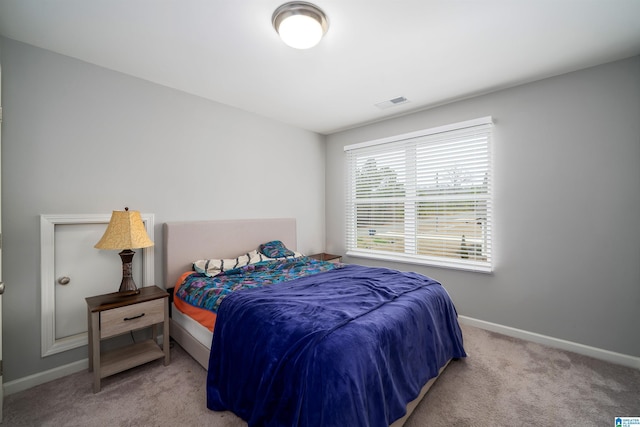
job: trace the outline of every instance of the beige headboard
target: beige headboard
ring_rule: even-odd
[[[296,220],[291,218],[282,219],[251,219],[169,222],[163,224],[163,246],[164,251],[163,274],[166,288],[174,287],[176,281],[182,273],[191,269],[193,261],[201,259],[213,259],[233,258],[257,248],[260,244],[273,240],[281,240],[286,247],[293,250],[297,250],[296,225]]]

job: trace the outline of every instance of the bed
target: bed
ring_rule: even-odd
[[[173,306],[170,323],[170,335],[207,370],[207,406],[214,410],[231,410],[252,425],[327,425],[401,426],[451,360],[465,356],[455,308],[441,284],[423,276],[392,270],[340,264],[323,272],[272,285],[229,294],[218,309],[214,333]],[[164,258],[163,269],[166,288],[173,288],[186,271],[192,270],[194,260],[234,258],[254,250],[264,243],[274,241],[293,251],[297,249],[295,219],[259,219],[208,221],[171,222],[164,223]],[[304,258],[291,257],[290,264],[300,264]]]

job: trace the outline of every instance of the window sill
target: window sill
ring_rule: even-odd
[[[411,264],[428,266],[468,271],[484,273],[492,273],[494,268],[486,263],[469,261],[464,262],[453,260],[431,258],[427,260],[425,257],[408,255],[407,254],[375,253],[364,251],[357,251],[351,250],[346,252],[347,257],[362,258],[378,260]]]

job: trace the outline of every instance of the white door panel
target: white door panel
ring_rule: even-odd
[[[41,250],[41,356],[45,357],[79,347],[87,345],[87,328],[86,297],[117,292],[122,280],[122,261],[117,251],[95,249],[94,245],[100,240],[109,222],[110,214],[58,214],[50,215],[44,214],[40,216]],[[154,247],[137,249],[133,261],[133,276],[138,287],[148,286],[154,284]],[[149,237],[153,240],[154,214],[141,214]]]
[[[55,228],[55,274],[54,281],[51,285],[55,287],[55,336],[56,340],[82,333],[87,331],[86,297],[109,293],[118,291],[122,278],[122,263],[117,251],[108,251],[95,249],[94,245],[100,240],[106,228],[105,224],[58,224]],[[133,276],[138,286],[142,287],[142,257],[139,253],[133,258]],[[60,284],[62,278],[68,278],[68,284]]]

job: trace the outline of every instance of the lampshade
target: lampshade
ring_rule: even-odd
[[[154,242],[149,237],[145,228],[139,211],[130,211],[126,207],[124,211],[113,211],[109,224],[104,234],[100,240],[94,247],[99,249],[114,250],[118,250],[142,248],[153,246]]]
[[[299,49],[307,49],[313,47],[319,42],[326,32],[328,28],[328,22],[326,16],[323,11],[313,4],[305,2],[290,2],[282,5],[275,11],[272,17],[272,23],[283,42],[291,47]]]

